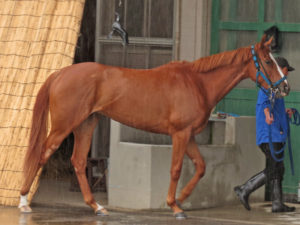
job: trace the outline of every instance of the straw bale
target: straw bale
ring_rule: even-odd
[[[43,83],[50,74],[57,70],[68,65],[72,64],[79,32],[84,4],[84,0],[0,0],[0,110],[0,204],[15,206],[19,204],[19,194],[23,177],[23,161],[27,148],[30,131],[32,111],[37,93]],[[41,171],[40,170],[29,193],[29,200],[31,200],[38,186],[38,182]]]

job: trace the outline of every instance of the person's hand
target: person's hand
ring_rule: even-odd
[[[264,110],[265,118],[265,122],[269,125],[271,125],[274,121],[274,119],[273,114],[270,113],[269,108],[265,108]]]
[[[288,108],[287,107],[286,112],[288,115],[290,119],[294,113],[294,112],[291,108]]]
[[[273,114],[267,113],[266,116],[265,122],[269,125],[271,125],[274,121],[274,119]]]

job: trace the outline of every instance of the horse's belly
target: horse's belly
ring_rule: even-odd
[[[171,107],[167,102],[163,104],[158,101],[155,101],[148,104],[134,104],[124,103],[124,101],[121,101],[117,104],[113,104],[99,112],[113,119],[114,120],[131,127],[157,133],[167,134],[171,134],[177,131],[185,129],[187,127],[191,126],[195,128],[203,123],[199,120],[203,116],[196,110],[187,110],[187,108],[181,107],[175,108]]]
[[[167,116],[163,116],[163,113],[160,114],[156,112],[153,112],[153,110],[145,111],[136,109],[133,107],[125,109],[104,110],[99,113],[101,113],[107,116],[116,121],[131,127],[147,131],[158,133],[168,134],[169,132],[169,124]]]

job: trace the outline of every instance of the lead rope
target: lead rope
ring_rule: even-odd
[[[272,157],[276,162],[280,162],[284,160],[284,155],[280,158],[279,158],[276,156],[280,154],[284,151],[285,147],[285,143],[281,150],[275,150],[273,145],[272,136],[272,124],[270,124],[269,126],[268,124],[269,138],[269,144],[270,152]],[[273,110],[275,101],[275,98],[271,92],[270,100],[269,111],[270,117],[273,113],[274,116]]]
[[[297,109],[293,108],[291,108],[293,112],[293,115],[291,119],[287,113],[286,118],[288,122],[287,125],[287,139],[289,155],[291,171],[292,175],[294,175],[294,165],[292,149],[291,143],[290,130],[290,124],[298,126],[300,125],[300,115]],[[271,125],[269,125],[269,144],[270,150],[272,157],[276,162],[280,162],[284,160],[284,155],[280,158],[279,158],[276,156],[284,151],[286,144],[284,145],[282,149],[278,150],[275,150],[273,144],[272,140]],[[273,112],[273,108],[275,99],[273,100],[271,100],[271,103],[269,108],[270,116]]]
[[[291,108],[293,112],[293,115],[291,119],[287,114],[288,126],[288,137],[287,135],[288,141],[288,146],[290,159],[290,163],[291,167],[292,175],[294,175],[294,166],[292,150],[291,142],[290,131],[290,123],[294,125],[299,126],[300,124],[300,115],[297,109],[293,108]]]

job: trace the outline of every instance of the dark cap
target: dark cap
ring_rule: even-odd
[[[278,64],[281,68],[287,67],[289,72],[290,71],[296,70],[294,68],[290,66],[287,60],[283,57],[276,57],[275,59]]]

